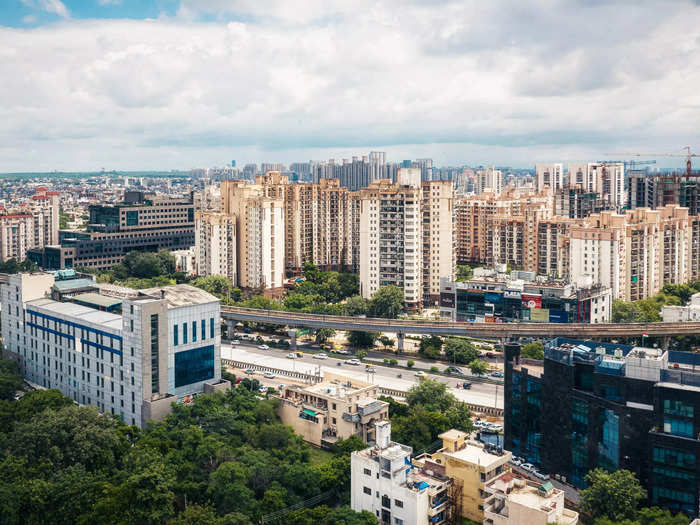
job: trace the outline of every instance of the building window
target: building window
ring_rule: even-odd
[[[363,490],[364,494],[369,495],[371,496],[372,492],[370,488],[366,487],[363,487]]]
[[[158,334],[159,314],[154,314],[150,316],[151,355],[151,369],[152,389],[152,393],[156,393],[159,392],[158,384],[159,380],[159,339]]]
[[[404,523],[403,519],[397,518],[395,516],[394,521],[394,525],[404,525]]]
[[[204,319],[202,319],[201,322],[201,339],[204,340],[206,339],[206,323]]]
[[[671,434],[676,436],[687,437],[693,437],[693,421],[687,421],[674,418],[664,418],[664,433]]]
[[[197,325],[196,321],[192,321],[192,342],[196,342],[197,338]]]
[[[173,334],[174,346],[178,346],[179,342],[179,335],[178,331],[179,327],[176,323],[173,328]]]
[[[395,499],[394,502],[395,506],[399,508],[403,508],[403,502],[400,500]]]
[[[683,402],[678,400],[674,400],[664,399],[664,414],[672,415],[691,418],[694,416],[694,407]]]
[[[187,385],[214,378],[214,345],[204,347],[175,353],[175,387]]]
[[[214,321],[214,317],[211,317],[210,320],[210,338],[214,338],[215,336],[215,327],[214,329],[215,324]]]
[[[370,469],[366,469],[365,467],[364,472],[364,474],[367,476],[371,476],[372,474]]]
[[[183,331],[182,329],[183,335],[183,344],[187,344],[188,342],[188,335],[187,330],[188,326],[187,323],[183,323],[182,325]]]

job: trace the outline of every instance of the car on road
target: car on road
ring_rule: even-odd
[[[490,376],[496,378],[503,378],[504,376],[502,372],[498,371],[495,371],[491,373]]]
[[[458,367],[451,365],[446,368],[445,372],[447,373],[454,374],[464,375],[464,372]]]
[[[376,370],[374,366],[367,365],[365,368],[366,372],[369,373],[376,373]]]
[[[347,362],[347,364],[354,365],[361,365],[361,362],[357,359],[349,359]]]
[[[421,371],[418,371],[414,374],[416,377],[423,378],[427,377],[427,375],[425,372]]]
[[[529,463],[525,463],[520,466],[521,469],[531,473],[533,473],[536,471],[536,467],[533,465]]]
[[[543,481],[548,481],[550,478],[549,474],[544,473],[540,471],[536,470],[533,474],[539,479]]]
[[[338,349],[334,352],[342,355],[348,355],[351,353],[347,350],[343,349]]]
[[[512,458],[511,460],[511,464],[512,464],[515,466],[521,466],[522,464],[522,462],[520,460],[516,458]]]
[[[255,373],[255,371],[254,370],[249,368],[250,369],[246,369],[245,372],[246,374],[251,375]]]
[[[323,353],[317,353],[313,355],[314,360],[315,359],[326,359],[328,358],[327,354]]]
[[[240,340],[235,340],[235,339],[230,341],[230,344],[235,345],[240,344]]]
[[[298,357],[296,353],[291,352],[289,353],[288,353],[286,357],[290,359],[297,359]]]
[[[272,379],[275,378],[275,374],[272,372],[267,371],[267,372],[264,373],[264,377],[268,379]]]
[[[465,381],[462,385],[463,388],[466,389],[471,389],[472,385],[472,383],[467,381]]]
[[[269,346],[265,344],[262,344],[257,347],[260,349],[266,350],[270,348]]]
[[[268,388],[267,386],[261,385],[260,387],[259,385],[258,391],[261,393],[266,393]]]

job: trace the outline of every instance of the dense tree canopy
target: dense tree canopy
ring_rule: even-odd
[[[21,376],[19,373],[19,366],[16,360],[4,359],[0,354],[0,400],[8,400],[13,398],[14,393],[22,387],[23,381]]]
[[[521,357],[526,358],[538,360],[544,360],[544,344],[539,341],[524,344],[521,349]]]
[[[622,469],[614,472],[610,472],[597,468],[586,474],[587,488],[580,491],[581,507],[594,518],[605,518],[612,521],[631,520],[635,519],[638,504],[646,495],[638,480],[630,471]]]
[[[256,391],[249,391],[243,383],[229,392],[198,396],[192,405],[174,405],[172,413],[164,421],[152,424],[143,430],[128,426],[109,414],[99,414],[94,408],[78,407],[55,390],[28,393],[19,401],[0,401],[0,512],[3,524],[14,525],[36,523],[97,525],[176,524],[246,525],[260,522],[261,516],[302,502],[320,494],[331,494],[322,502],[332,507],[347,500],[350,474],[349,453],[362,445],[353,440],[338,443],[337,450],[321,463],[312,463],[309,446],[288,427],[281,425],[276,415],[277,400],[259,398]],[[347,506],[327,511],[322,507],[315,523],[366,525],[376,523],[374,516],[352,512]]]
[[[442,354],[442,349],[443,343],[442,339],[438,336],[430,335],[432,336],[422,336],[419,347],[419,354],[429,359],[439,359]]]
[[[474,345],[464,339],[453,337],[451,337],[446,339],[444,346],[445,356],[446,360],[462,364],[468,364],[479,358],[479,352]]]
[[[380,286],[369,301],[368,312],[369,317],[390,318],[397,318],[399,314],[403,311],[404,305],[404,294],[402,289],[394,285]]]

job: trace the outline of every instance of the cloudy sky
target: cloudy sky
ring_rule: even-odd
[[[700,151],[700,3],[689,0],[468,1],[432,0],[339,1],[323,0],[1,0],[0,5],[0,172],[22,171],[120,169],[185,169],[231,162],[292,161],[346,157],[376,149],[387,151],[389,159],[431,157],[440,165],[492,163],[528,167],[538,161],[602,159],[619,152],[678,152],[687,144]],[[682,159],[665,159],[664,165],[681,166]]]

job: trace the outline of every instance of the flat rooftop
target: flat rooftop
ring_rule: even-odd
[[[122,316],[117,314],[102,311],[86,306],[73,303],[59,302],[46,298],[42,298],[26,302],[28,310],[33,306],[42,312],[58,314],[65,317],[70,317],[87,322],[101,325],[106,328],[114,330],[122,330]]]
[[[148,296],[154,299],[160,299],[163,291],[169,308],[175,308],[200,304],[206,304],[220,301],[216,297],[201,289],[190,285],[182,284],[139,290],[139,296],[135,299],[138,300],[141,295]]]
[[[466,444],[464,448],[455,452],[443,451],[444,455],[465,462],[485,467],[489,467],[491,465],[503,460],[505,456],[501,455],[491,454],[479,446],[470,444]]]
[[[353,387],[326,381],[305,387],[300,387],[300,390],[311,393],[342,399],[357,392],[359,389]]]
[[[115,298],[102,295],[96,293],[84,293],[73,296],[72,299],[74,301],[91,304],[100,307],[108,308],[116,306],[121,304],[123,300]]]
[[[97,287],[96,283],[92,279],[84,278],[78,278],[80,279],[59,280],[54,283],[54,288],[59,291],[63,291],[79,289],[93,287]]]

